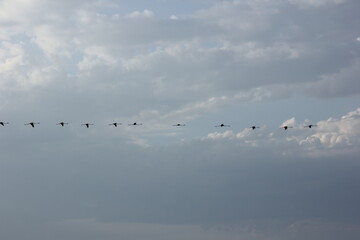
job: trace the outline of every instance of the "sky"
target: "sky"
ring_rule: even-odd
[[[212,239],[237,240],[360,239],[360,31],[360,2],[356,0],[208,0],[136,0],[132,1],[114,0],[0,0],[0,122],[8,123],[0,127],[0,238],[23,240],[67,239],[72,240],[107,240]],[[40,122],[33,128],[25,124],[30,122]],[[117,127],[108,125],[115,122],[123,123]],[[223,123],[231,127],[214,127]],[[178,122],[187,126],[174,127]],[[83,123],[95,124],[86,128]],[[58,122],[70,123],[62,127]],[[143,125],[128,126],[135,122]],[[282,126],[292,127],[285,131]]]

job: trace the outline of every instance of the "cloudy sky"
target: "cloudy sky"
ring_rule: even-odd
[[[0,121],[10,123],[0,127],[0,238],[23,240],[87,240],[194,239],[198,240],[303,239],[360,239],[360,17],[360,2],[356,0],[135,0],[131,1],[117,0],[0,0]],[[29,122],[41,122],[34,128],[23,125]],[[213,127],[222,123],[232,125],[225,128]],[[108,124],[113,122],[123,123],[116,128]],[[62,127],[55,124],[61,121],[70,123]],[[82,123],[94,123],[88,130]],[[173,127],[178,123],[185,123],[185,127]],[[136,121],[142,126],[127,126]],[[287,131],[279,128],[286,125],[291,126]],[[253,131],[249,127],[253,125],[261,127]],[[316,124],[314,128],[304,128],[309,124]]]

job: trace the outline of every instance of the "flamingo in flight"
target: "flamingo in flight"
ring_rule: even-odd
[[[307,128],[311,128],[316,126],[318,125],[310,124],[308,125],[303,127]]]
[[[280,129],[283,128],[285,130],[289,129],[287,128],[292,128],[294,127],[290,126],[285,125],[285,126],[280,127]]]
[[[121,123],[113,122],[115,123],[108,124],[111,126],[112,125],[116,127],[119,125],[123,124]]]
[[[254,126],[249,127],[253,130],[257,129],[255,128],[261,128],[256,126]]]
[[[137,123],[135,122],[131,124],[127,124],[130,126],[135,126],[142,125],[142,123]]]
[[[177,126],[178,127],[183,126],[187,126],[184,124],[176,123],[178,124],[174,124],[173,126]]]
[[[23,125],[32,125],[30,126],[34,128],[36,123],[37,124],[41,124],[38,122],[30,122]]]
[[[65,127],[63,126],[69,124],[64,122],[60,122],[55,125],[61,125],[63,127]]]
[[[86,126],[88,129],[90,125],[95,125],[92,123],[85,123],[80,125],[85,126]]]
[[[0,125],[4,126],[5,124],[9,124],[9,122],[2,122],[1,120]]]
[[[230,125],[226,125],[222,123],[222,124],[215,126],[216,127],[230,127]]]

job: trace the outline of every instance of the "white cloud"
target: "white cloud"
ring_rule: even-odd
[[[20,43],[2,42],[0,49],[0,73],[2,74],[2,78],[0,81],[0,85],[3,90],[29,90],[35,86],[44,85],[49,82],[54,80],[58,76],[59,68],[52,64],[44,63],[36,57],[31,55],[26,48],[26,44]]]
[[[297,124],[297,122],[295,118],[294,117],[292,118],[287,120],[282,123],[280,127],[285,126],[296,126]]]
[[[57,31],[54,26],[45,25],[41,25],[34,28],[33,32],[34,36],[32,41],[37,44],[38,47],[43,50],[45,54],[50,55],[56,55],[70,57],[72,53],[70,46],[72,38],[66,35],[70,34],[65,31]]]
[[[31,18],[32,16],[36,16],[38,8],[41,4],[41,0],[16,0],[12,1],[8,0],[5,0],[0,2],[0,17],[1,21],[7,22],[21,23],[25,24],[28,20],[29,22],[30,20],[29,24],[32,23]],[[38,16],[36,17],[40,17],[42,16]]]
[[[345,149],[352,148],[356,148],[360,146],[359,135],[360,137],[360,108],[356,109],[356,110],[345,115],[339,119],[333,118],[323,121],[317,123],[316,133],[300,141],[301,144],[308,144],[318,142],[323,146],[327,148],[338,148],[340,151],[343,146]]]
[[[102,65],[115,66],[117,62],[117,58],[113,56],[109,53],[107,48],[103,46],[92,46],[84,49],[84,56],[82,60],[78,64],[78,69],[82,71],[86,70],[90,70],[97,66],[98,65]]]
[[[272,46],[268,46],[264,48],[255,45],[257,44],[255,43],[252,44],[250,44],[250,48],[246,49],[245,57],[252,60],[257,59],[261,61],[267,60],[268,61],[273,61],[279,59],[294,59],[299,57],[300,53],[299,48],[298,50],[295,46],[291,48],[288,44],[284,43],[276,43]]]
[[[305,127],[308,121],[298,124],[294,117],[283,122],[281,126],[286,125],[294,127],[286,131],[277,129],[272,130],[263,125],[260,129],[252,130],[248,128],[237,134],[230,130],[222,132],[213,132],[202,138],[202,140],[211,140],[215,141],[228,140],[234,141],[242,146],[264,148],[275,147],[280,153],[286,148],[286,154],[293,154],[297,152],[303,154],[313,156],[339,154],[359,152],[360,140],[360,108],[345,115],[339,119],[333,118],[315,123],[316,126],[310,129]]]
[[[231,140],[232,139],[236,137],[236,136],[232,131],[228,130],[229,131],[221,132],[216,132],[210,133],[204,138],[203,136],[202,140],[210,139],[211,140],[229,139]]]
[[[170,18],[172,20],[178,20],[180,18],[175,15],[171,15]]]
[[[150,61],[151,55],[151,53],[149,57],[149,55],[141,55],[133,56],[133,57],[122,60],[121,64],[124,71],[139,71],[149,69],[149,64],[151,64],[151,59]]]
[[[218,111],[221,106],[229,104],[229,98],[225,96],[221,96],[223,97],[213,97],[208,99],[204,101],[201,101],[189,104],[178,109],[174,111],[171,111],[164,115],[164,118],[177,119],[181,118],[182,119],[186,118],[186,121],[192,120],[196,118],[202,114],[202,113]]]
[[[1,43],[0,52],[0,71],[3,75],[7,72],[13,71],[22,66],[26,64],[27,64],[26,59],[24,47],[23,48],[22,44],[17,44],[9,42],[3,42]]]
[[[131,18],[140,18],[144,17],[146,18],[155,16],[153,15],[155,14],[151,11],[146,9],[141,12],[139,11],[135,11],[127,15],[126,16],[126,17]]]

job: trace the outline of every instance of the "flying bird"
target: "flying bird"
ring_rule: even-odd
[[[0,125],[4,126],[5,124],[9,124],[9,122],[0,122]]]
[[[183,126],[187,126],[184,124],[177,123],[177,124],[172,125],[175,126],[179,126],[177,127]]]
[[[307,128],[311,128],[316,126],[318,125],[310,124],[308,125],[303,127]]]
[[[280,127],[280,129],[283,128],[285,130],[289,129],[287,128],[292,128],[294,127],[290,126],[285,125],[285,126]]]
[[[249,127],[253,130],[257,129],[255,128],[261,128],[256,126],[254,126]]]
[[[38,122],[30,122],[23,125],[31,125],[34,129],[35,125],[36,124],[41,124]]]
[[[69,124],[64,122],[60,122],[55,125],[61,125],[63,127],[65,127],[63,126]]]
[[[135,122],[131,124],[127,124],[130,126],[135,126],[142,125],[142,123],[137,123]]]
[[[108,124],[111,126],[112,125],[116,127],[119,125],[123,124],[121,123],[113,122],[115,123]]]
[[[222,124],[214,126],[217,127],[230,127],[230,125],[226,125],[222,123]]]
[[[92,123],[85,123],[80,125],[85,126],[86,126],[88,129],[90,125],[95,125]]]

